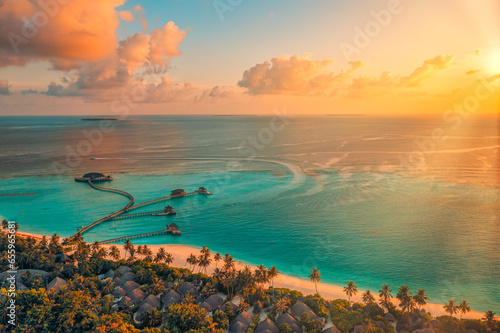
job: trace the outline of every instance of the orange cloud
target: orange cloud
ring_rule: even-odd
[[[127,22],[134,22],[135,20],[134,16],[133,15],[130,11],[121,11],[118,13],[120,18],[121,19]]]
[[[247,89],[248,93],[255,95],[262,94],[284,94],[309,95],[321,92],[329,91],[333,89],[332,84],[346,80],[351,74],[362,66],[364,62],[350,62],[351,69],[335,74],[324,69],[334,61],[329,59],[316,61],[310,59],[310,53],[303,57],[297,55],[278,58],[274,58],[261,64],[258,64],[243,73],[243,78],[238,83],[239,86]]]
[[[213,88],[204,90],[201,95],[197,96],[194,97],[193,101],[196,102],[212,102],[218,99],[223,98],[227,98],[231,96],[233,96],[233,91],[229,90],[227,90],[218,86],[214,86]]]
[[[367,64],[362,61],[351,61],[348,68],[336,73],[327,70],[326,66],[332,63],[332,59],[319,61],[311,60],[309,54],[303,57],[296,55],[273,59],[257,65],[244,72],[243,77],[237,84],[241,87],[246,88],[248,93],[252,95],[266,94],[273,95],[292,95],[333,97],[340,94],[347,97],[358,98],[391,94],[401,95],[416,94],[412,92],[401,90],[419,87],[423,81],[432,77],[440,71],[447,69],[451,66],[455,55],[440,55],[424,61],[422,65],[416,68],[407,76],[394,75],[388,71],[383,72],[379,77],[364,75],[355,76],[357,71]]]
[[[117,40],[115,33],[119,22],[115,8],[123,4],[125,0],[103,0],[99,1],[73,0],[64,4],[54,1],[52,6],[47,5],[47,2],[37,2],[25,0],[5,0],[0,2],[0,66],[16,65],[21,66],[30,61],[45,60],[52,62],[55,68],[67,70],[80,67],[81,62],[96,61],[106,58],[114,53]]]
[[[145,12],[141,5],[136,5],[135,4],[134,9],[139,15],[139,20],[143,28],[142,32],[145,33],[149,30],[149,27],[147,19],[145,17]]]
[[[412,87],[419,86],[422,81],[432,76],[437,72],[444,69],[449,68],[454,58],[454,54],[450,55],[440,55],[433,58],[425,60],[422,66],[415,69],[409,76],[401,78],[401,83],[408,86]]]

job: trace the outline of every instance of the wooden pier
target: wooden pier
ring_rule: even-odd
[[[173,215],[177,214],[175,212],[171,213],[166,212],[163,210],[159,211],[156,211],[139,213],[131,214],[124,214],[116,216],[110,219],[111,220],[118,220],[128,218],[132,218],[144,216],[164,216]]]
[[[174,223],[170,225],[167,225],[167,229],[155,232],[146,233],[128,236],[115,238],[99,242],[99,244],[104,244],[117,243],[128,239],[141,238],[151,237],[161,235],[167,234],[180,235],[181,233],[177,228],[175,224]]]
[[[201,194],[212,195],[205,188],[201,187],[193,192],[189,193],[183,193],[178,195],[174,195],[174,192],[169,196],[134,205],[134,197],[130,194],[124,191],[101,187],[95,184],[89,178],[88,184],[95,189],[102,191],[113,192],[125,196],[129,198],[129,202],[125,207],[114,213],[106,216],[84,227],[79,228],[78,232],[71,237],[74,237],[79,234],[81,235],[88,230],[101,223],[106,221],[145,216],[159,216],[176,214],[170,206],[171,210],[157,211],[129,214],[122,215],[126,212],[149,205],[175,198],[190,196],[196,194]],[[171,230],[167,226],[167,230],[151,233],[155,235],[158,234],[171,232],[176,235],[180,235],[180,231],[176,227]],[[129,237],[130,238],[145,237],[149,237],[148,234],[142,234]]]
[[[129,210],[133,210],[136,209],[149,205],[169,200],[174,198],[192,196],[190,195],[199,194],[199,192],[195,191],[194,192],[188,193],[182,195],[174,196],[169,196],[153,200],[142,203],[129,207]]]
[[[133,205],[134,201],[134,197],[130,194],[126,192],[119,190],[106,188],[96,185],[90,180],[88,180],[88,184],[92,187],[98,190],[116,193],[127,197],[130,199],[129,203],[123,208],[118,211],[103,218],[95,222],[80,229],[77,234],[79,234],[78,233],[82,234],[100,223],[111,219],[125,212],[129,209],[129,207]]]

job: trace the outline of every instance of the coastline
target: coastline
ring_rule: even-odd
[[[172,254],[174,259],[172,266],[179,268],[190,268],[186,261],[187,257],[192,253],[198,255],[201,249],[193,246],[174,244],[147,244],[155,255],[161,246],[168,252]],[[280,273],[278,277],[274,279],[274,288],[286,288],[299,291],[305,295],[314,294],[316,293],[313,282],[306,279],[295,277]],[[319,294],[326,299],[347,299],[342,286],[321,282],[317,284]],[[428,303],[423,308],[434,316],[449,315],[443,310],[443,305],[432,303]],[[482,319],[483,313],[478,311],[472,311],[461,317],[464,319]],[[41,239],[42,235],[25,232],[18,232],[17,235],[24,237],[33,237],[37,239]],[[114,244],[102,244],[103,247],[107,249],[112,246],[115,245],[119,248],[121,257],[126,253],[122,245]],[[242,269],[247,265],[235,257],[236,269]],[[352,297],[352,301],[361,302],[361,293],[365,290],[359,290],[357,295]],[[210,276],[216,266],[215,262],[213,261],[207,268],[207,272]],[[373,291],[374,295],[378,303],[378,292]],[[217,264],[219,268],[221,263]]]

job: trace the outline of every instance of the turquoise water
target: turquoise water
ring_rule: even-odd
[[[166,235],[153,238],[134,240],[134,244],[183,244],[209,248],[253,264],[274,265],[282,272],[306,279],[312,267],[318,267],[324,277],[322,281],[342,285],[353,279],[361,289],[378,290],[383,283],[389,283],[393,289],[404,283],[413,289],[426,288],[433,303],[443,303],[450,298],[469,301],[473,309],[500,311],[500,232],[499,141],[498,122],[472,118],[459,130],[451,130],[439,119],[300,117],[290,119],[284,129],[256,149],[257,157],[250,156],[249,143],[270,126],[270,117],[141,117],[115,122],[113,131],[107,133],[87,152],[76,159],[70,153],[88,138],[84,132],[99,129],[99,122],[83,122],[77,117],[0,117],[0,216],[19,222],[21,231],[69,236],[80,226],[89,224],[123,207],[128,202],[124,196],[94,190],[84,183],[77,183],[72,179],[92,170],[114,175],[115,180],[102,185],[130,192],[138,203],[168,195],[172,189],[183,188],[188,192],[204,185],[213,196],[199,195],[177,199],[144,208],[138,211],[159,210],[169,203],[179,213],[175,216],[128,219],[106,222],[84,234],[87,241],[101,240],[164,229],[166,223],[176,222],[183,233],[180,237]],[[425,156],[425,168],[416,169],[409,175],[399,175],[397,171],[402,157],[406,159],[437,127],[442,127],[448,137]],[[92,156],[118,159],[91,160]],[[11,196],[17,193],[35,193],[27,196]],[[66,168],[53,169],[54,162]]]
[[[169,204],[179,213],[175,216],[128,219],[106,222],[89,231],[85,236],[87,241],[101,240],[163,229],[166,223],[176,222],[183,233],[181,237],[167,236],[134,240],[136,244],[167,244],[206,245],[214,251],[227,252],[250,263],[276,266],[281,272],[305,278],[313,265],[321,270],[325,282],[342,284],[349,279],[356,281],[360,288],[376,290],[384,282],[395,287],[402,284],[427,290],[433,302],[442,303],[451,297],[468,300],[477,310],[496,309],[500,303],[499,274],[498,222],[494,217],[494,201],[499,195],[499,189],[399,177],[374,181],[375,175],[368,173],[354,174],[347,180],[336,172],[327,172],[297,180],[296,176],[285,170],[283,177],[267,172],[197,173],[178,175],[162,175],[148,176],[128,174],[115,175],[115,181],[105,184],[132,193],[137,203],[168,195],[170,189],[181,187],[189,191],[204,186],[215,193],[211,196],[199,195],[176,199],[144,208],[138,211],[158,210]],[[84,183],[76,183],[69,177],[13,177],[2,181],[3,190],[10,193],[36,192],[31,196],[1,198],[0,210],[5,217],[19,222],[23,231],[50,234],[57,230],[61,236],[70,236],[77,226],[88,224],[120,208],[127,203],[127,199],[118,195],[94,190]]]

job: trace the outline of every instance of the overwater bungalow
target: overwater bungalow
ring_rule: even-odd
[[[75,177],[75,181],[82,182],[89,182],[87,181],[97,182],[110,181],[114,179],[110,176],[105,176],[104,174],[95,172],[91,172],[93,173],[88,173],[84,175],[81,177]]]
[[[210,191],[209,193],[207,189],[203,187],[199,187],[199,189],[195,191],[195,192],[203,194],[211,195]]]
[[[180,196],[185,194],[185,193],[184,189],[176,189],[171,192],[171,196]]]
[[[167,223],[167,230],[173,235],[181,235],[181,232],[178,228],[177,224],[173,223],[172,222],[169,226]]]
[[[164,213],[172,214],[176,214],[176,213],[172,206],[168,205],[170,206],[166,206],[164,209]]]

